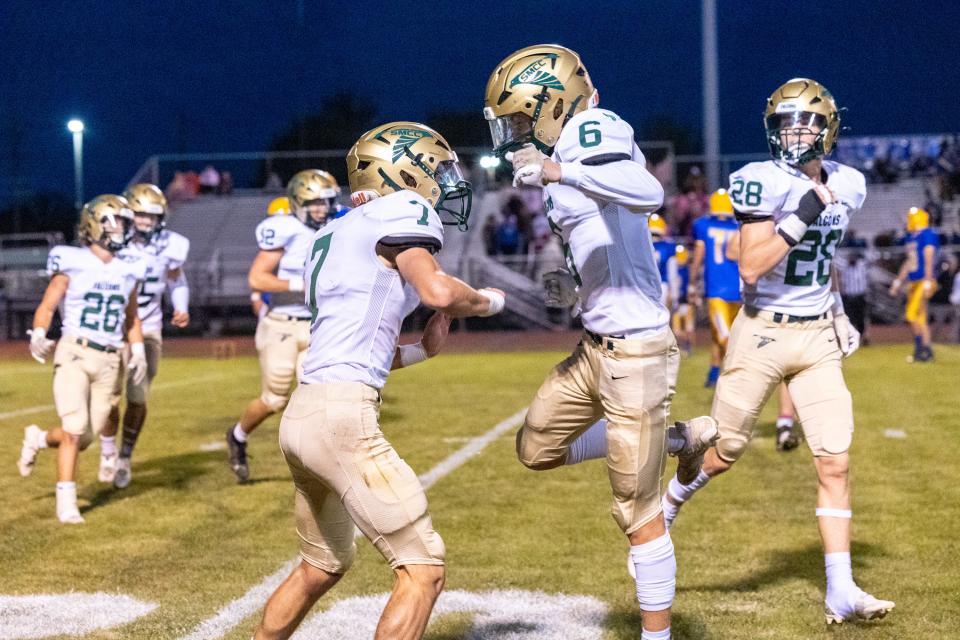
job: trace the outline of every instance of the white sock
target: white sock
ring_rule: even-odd
[[[34,444],[37,449],[44,449],[48,447],[47,438],[48,431],[44,430],[43,431],[39,431]]]
[[[710,478],[702,469],[694,481],[687,485],[681,484],[675,474],[668,484],[667,492],[676,503],[681,504],[692,498],[693,494],[704,486],[709,482]]]
[[[853,613],[856,602],[862,592],[853,580],[851,564],[851,557],[849,552],[835,552],[825,554],[825,564],[827,583],[826,603],[834,613],[845,617]]]
[[[786,416],[782,416],[777,418],[776,427],[778,429],[783,427],[792,428],[794,424],[794,418]]]
[[[665,629],[658,631],[650,631],[644,628],[642,630],[641,640],[671,640],[670,626]]]
[[[56,483],[56,496],[58,512],[61,510],[61,505],[65,507],[72,506],[76,507],[76,482],[70,481],[61,481]]]
[[[113,456],[117,454],[116,441],[116,437],[107,437],[101,435],[100,438],[101,456]]]
[[[570,465],[579,463],[589,459],[605,458],[607,454],[607,446],[606,431],[607,419],[601,419],[590,427],[571,443],[567,453],[565,464]]]
[[[634,565],[636,573],[636,592],[641,611],[660,611],[671,607],[675,595],[676,579],[676,560],[673,543],[668,532],[650,542],[630,546],[630,558]]]
[[[239,423],[237,423],[234,428],[233,435],[236,440],[241,443],[246,443],[248,435],[244,432]]]

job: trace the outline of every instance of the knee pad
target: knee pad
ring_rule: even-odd
[[[527,428],[526,424],[516,433],[516,450],[518,459],[526,468],[537,471],[552,469],[561,465],[565,455],[565,450],[558,451],[551,455],[550,450],[545,448],[535,440],[535,432]]]
[[[352,543],[348,549],[340,549],[322,548],[308,543],[301,539],[301,558],[309,564],[328,573],[335,574],[343,574],[347,572],[354,562],[356,551],[356,545]]]
[[[669,532],[651,541],[643,544],[630,546],[630,560],[635,569],[636,595],[642,611],[661,611],[671,607],[675,595],[676,581],[676,561],[673,544]]]
[[[272,412],[281,412],[286,406],[289,400],[289,395],[281,395],[271,391],[267,391],[261,394],[260,399]]]
[[[715,445],[718,455],[725,461],[731,463],[736,462],[742,455],[746,449],[749,443],[749,438],[740,432],[727,435],[722,435]]]

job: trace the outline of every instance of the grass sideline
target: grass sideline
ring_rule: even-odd
[[[939,346],[935,364],[906,365],[907,345],[883,345],[862,350],[845,366],[858,420],[853,449],[854,573],[863,588],[897,602],[897,610],[880,623],[826,630],[822,614],[822,557],[813,517],[815,481],[808,449],[776,453],[768,419],[735,471],[711,484],[682,513],[673,532],[680,565],[673,637],[682,639],[775,638],[953,638],[960,623],[960,547],[955,532],[960,524],[960,466],[954,461],[960,438],[955,377],[960,368],[960,348]],[[0,521],[0,595],[103,591],[124,594],[159,605],[153,612],[125,626],[84,636],[90,639],[179,638],[295,555],[290,478],[276,444],[276,417],[251,438],[253,484],[238,488],[225,464],[225,452],[203,447],[218,441],[259,387],[256,360],[164,359],[147,423],[134,463],[134,483],[124,492],[96,483],[96,449],[81,456],[80,498],[87,524],[62,528],[53,517],[54,455],[44,450],[33,476],[22,480],[15,469],[23,427],[31,421],[50,427],[57,418],[52,410],[0,420],[0,491],[5,499]],[[609,493],[604,465],[598,462],[537,474],[516,463],[512,435],[508,433],[428,492],[434,521],[448,548],[448,589],[473,592],[512,589],[591,596],[608,605],[604,640],[636,639],[640,617],[625,566],[626,543],[609,514]],[[446,355],[392,376],[385,391],[382,424],[389,439],[417,472],[423,472],[527,403],[549,368],[565,354],[557,352]],[[0,364],[0,413],[51,403],[50,368],[9,359]],[[370,543],[360,540],[357,564],[317,610],[350,596],[381,594],[391,587],[391,574]],[[680,418],[708,411],[711,393],[701,387],[706,367],[705,348],[683,364],[673,415]],[[433,640],[463,638],[471,616],[457,613],[434,620],[427,637]],[[255,615],[223,637],[249,639]],[[906,439],[884,437],[886,428],[906,431]]]

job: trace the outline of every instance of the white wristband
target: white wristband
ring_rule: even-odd
[[[398,346],[400,357],[400,362],[402,367],[406,367],[428,359],[429,356],[423,346],[422,342],[402,345]]]
[[[292,292],[300,292],[304,290],[304,283],[302,279],[292,279],[287,281],[288,283],[288,290]]]
[[[143,342],[134,342],[130,344],[131,354],[136,357],[137,355],[145,357],[145,347]]]
[[[793,247],[800,242],[807,230],[808,225],[801,220],[796,214],[791,213],[776,224],[776,231],[789,242]],[[794,241],[791,244],[790,240]]]
[[[258,291],[254,291],[252,292],[251,292],[249,297],[251,302],[255,302],[263,300],[262,299],[261,293]]]
[[[503,295],[498,292],[487,289],[482,289],[477,292],[489,300],[489,307],[486,312],[478,314],[479,317],[488,317],[496,314],[502,311],[505,305],[505,299]]]

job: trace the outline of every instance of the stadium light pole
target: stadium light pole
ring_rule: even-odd
[[[704,148],[706,159],[706,176],[709,190],[714,190],[720,186],[719,165],[720,146],[719,139],[719,109],[716,17],[716,0],[702,0],[702,46],[703,68],[703,116]]]
[[[83,207],[83,160],[82,155],[83,135],[85,127],[83,122],[78,119],[71,119],[67,124],[67,129],[73,134],[73,150],[75,181],[75,206],[78,211]]]

